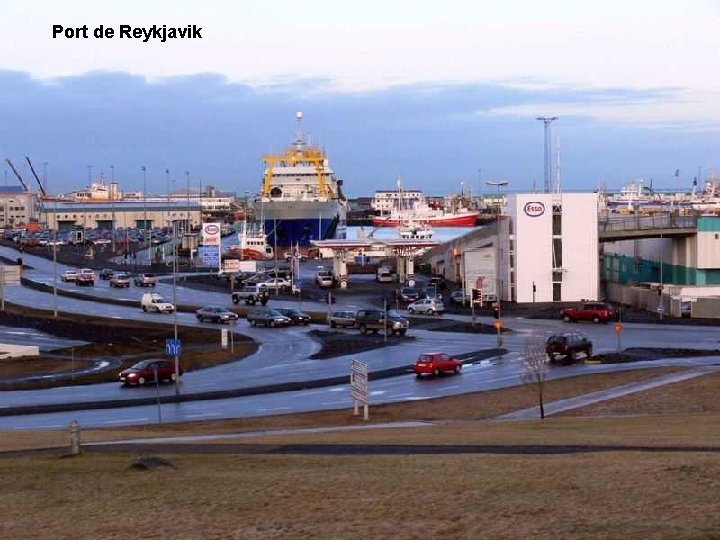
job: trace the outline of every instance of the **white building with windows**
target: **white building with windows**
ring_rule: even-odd
[[[469,295],[469,289],[479,288],[487,301],[495,301],[498,295],[501,300],[521,303],[562,301],[567,302],[599,299],[598,198],[597,193],[566,193],[561,195],[532,193],[528,194],[510,194],[507,198],[506,214],[496,221],[429,250],[423,257],[423,262],[429,263],[431,272],[461,285]]]
[[[39,210],[41,221],[46,222],[49,229],[58,230],[70,230],[78,227],[94,229],[144,228],[144,222],[147,218],[147,228],[159,228],[172,226],[176,222],[182,231],[199,227],[202,222],[200,205],[194,201],[169,202],[165,201],[130,201],[124,200],[113,202],[85,202],[45,201]]]
[[[501,279],[510,285],[503,291],[504,299],[522,302],[578,301],[584,299],[597,299],[599,290],[598,207],[598,193],[531,193],[527,194],[509,194],[507,201],[508,237],[500,241],[501,253],[505,245],[509,256],[499,258]]]
[[[407,209],[413,208],[417,206],[423,206],[426,201],[423,191],[418,190],[397,190],[393,191],[385,190],[378,190],[375,193],[371,203],[371,208],[382,215],[389,214],[391,210],[400,208]]]
[[[21,227],[38,217],[36,210],[36,201],[37,199],[35,194],[25,190],[20,186],[0,186],[0,227]]]

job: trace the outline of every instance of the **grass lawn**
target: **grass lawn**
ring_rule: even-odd
[[[259,538],[468,538],[571,537],[638,538],[651,536],[709,538],[720,531],[717,495],[720,479],[720,460],[716,454],[690,454],[611,453],[564,456],[474,456],[469,455],[346,457],[312,456],[168,456],[178,468],[143,472],[128,469],[132,455],[86,455],[76,459],[44,458],[0,460],[0,482],[3,504],[2,537],[15,539],[128,538]]]
[[[135,457],[127,454],[86,454],[73,458],[26,456],[0,459],[0,489],[3,505],[0,538],[218,538],[391,538],[395,539],[557,537],[636,538],[717,538],[720,534],[720,453],[620,451],[553,455],[450,455],[345,456],[165,454],[178,468],[141,472],[127,468]],[[541,421],[499,423],[488,419],[495,415],[534,404],[534,390],[523,387],[413,403],[371,408],[371,420],[391,421],[424,418],[434,422],[426,427],[257,437],[247,443],[426,444],[586,444],[720,446],[720,401],[716,397],[720,374],[711,374]],[[83,433],[86,440],[181,434],[232,432],[298,426],[358,424],[347,410],[320,413],[130,429],[94,430]],[[668,372],[663,369],[587,376],[548,383],[548,400],[557,399]],[[68,442],[66,432],[46,433],[4,433],[0,440],[4,449]]]

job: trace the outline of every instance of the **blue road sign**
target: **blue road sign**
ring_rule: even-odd
[[[181,353],[181,343],[180,339],[167,338],[166,341],[166,355],[171,356],[179,356]]]
[[[220,246],[202,246],[202,257],[204,266],[215,267],[219,266],[220,258]]]

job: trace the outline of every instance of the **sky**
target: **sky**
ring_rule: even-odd
[[[81,0],[59,2],[3,0],[0,4],[0,111],[0,149],[30,181],[23,156],[30,156],[41,176],[45,170],[50,192],[62,192],[85,185],[90,177],[115,175],[124,190],[142,189],[144,165],[149,191],[159,193],[175,189],[209,184],[241,194],[259,190],[263,153],[280,150],[295,137],[295,111],[304,111],[303,132],[327,151],[332,166],[350,196],[371,195],[375,189],[393,189],[399,177],[405,186],[436,194],[458,191],[463,183],[475,193],[488,190],[486,181],[507,180],[511,191],[543,189],[543,127],[537,116],[558,116],[551,129],[554,169],[565,190],[617,189],[638,177],[660,189],[690,189],[694,175],[703,179],[720,164],[720,40],[720,2],[707,0],[570,2],[565,0],[447,1],[366,0],[362,2],[259,0],[89,2]],[[93,28],[103,28],[197,25],[202,39],[153,40],[93,37]],[[70,29],[88,25],[89,38],[52,37],[54,24]]]

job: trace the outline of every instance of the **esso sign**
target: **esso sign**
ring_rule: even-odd
[[[544,214],[545,210],[545,205],[541,202],[529,202],[524,205],[524,211],[527,216],[532,217],[538,217]]]
[[[220,229],[216,224],[212,223],[210,224],[206,224],[204,227],[204,232],[209,235],[217,235],[220,231]]]

